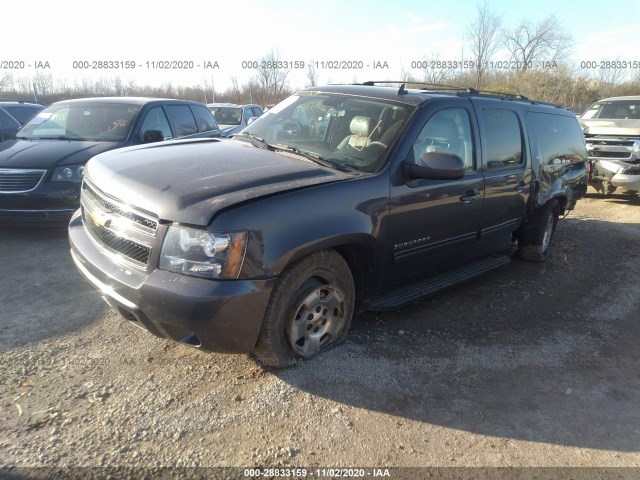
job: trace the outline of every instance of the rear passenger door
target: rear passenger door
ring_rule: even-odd
[[[510,108],[509,102],[498,102],[474,98],[473,102],[480,127],[481,135],[482,170],[485,180],[485,195],[479,246],[475,256],[483,256],[489,253],[509,250],[511,246],[511,235],[518,227],[524,216],[530,187],[531,177],[530,162],[526,135],[524,133],[524,122],[517,108]]]

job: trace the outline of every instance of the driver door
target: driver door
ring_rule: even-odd
[[[484,196],[484,177],[480,172],[477,158],[478,138],[471,106],[468,100],[460,98],[460,106],[448,107],[424,115],[423,126],[415,138],[404,162],[420,164],[420,158],[425,152],[437,151],[456,154],[465,161],[465,176],[457,180],[410,180],[405,177],[393,181],[390,194],[389,244],[393,251],[392,283],[397,284],[413,279],[434,275],[466,263],[471,259],[478,240]]]

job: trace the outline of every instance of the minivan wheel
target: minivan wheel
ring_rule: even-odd
[[[281,368],[289,366],[311,358],[345,340],[353,316],[355,290],[352,274],[345,260],[334,250],[325,250],[311,254],[288,267],[281,275],[272,293],[265,315],[262,327],[254,353],[260,362],[266,366]]]
[[[550,244],[558,221],[558,205],[555,200],[551,200],[542,207],[536,211],[526,224],[522,228],[519,238],[519,256],[524,259],[532,261],[545,261],[548,257]]]

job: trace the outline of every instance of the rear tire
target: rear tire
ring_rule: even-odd
[[[352,274],[345,260],[334,250],[324,250],[312,254],[287,267],[281,275],[273,291],[266,312],[254,354],[264,366],[283,368],[311,358],[341,342],[345,339],[351,323],[355,300],[355,290]]]
[[[558,221],[559,213],[559,207],[556,200],[549,200],[544,206],[537,210],[525,225],[523,225],[522,230],[519,236],[519,256],[524,259],[538,262],[545,261],[548,257],[550,243]]]

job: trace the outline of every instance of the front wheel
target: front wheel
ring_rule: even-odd
[[[559,217],[559,207],[557,201],[552,200],[536,211],[526,224],[522,228],[518,241],[519,245],[519,256],[527,260],[540,262],[546,260],[548,256],[550,243]]]
[[[282,273],[272,293],[255,350],[255,354],[261,362],[268,366],[282,368],[313,357],[344,340],[349,329],[354,307],[355,288],[351,271],[343,258],[333,250],[318,251],[294,263]]]

